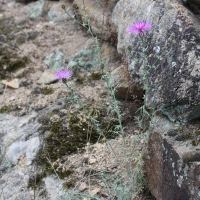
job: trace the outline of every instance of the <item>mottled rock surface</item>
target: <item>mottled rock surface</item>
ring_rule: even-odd
[[[74,14],[74,10],[71,6],[71,4],[65,1],[59,1],[59,3],[54,5],[54,6],[51,7],[48,13],[48,17],[50,21],[57,22],[65,20],[71,20],[71,19],[64,11],[61,6],[63,4],[65,4],[67,11],[68,9],[69,14],[73,16]]]
[[[112,16],[112,20],[118,31],[118,52],[127,55],[129,62],[129,69],[132,75],[131,77],[135,84],[142,87],[142,83],[141,74],[143,69],[139,64],[135,62],[133,58],[141,58],[139,54],[133,52],[132,56],[127,49],[129,45],[132,50],[141,52],[141,43],[139,42],[139,38],[134,35],[128,35],[126,32],[127,28],[134,22],[145,20],[152,22],[154,25],[152,32],[148,33],[146,39],[146,45],[148,46],[146,54],[150,65],[155,65],[155,70],[153,67],[150,71],[148,79],[150,89],[147,98],[147,105],[151,106],[153,102],[153,97],[155,85],[157,81],[157,90],[155,100],[156,107],[165,106],[165,110],[171,106],[175,107],[180,104],[182,109],[177,112],[182,116],[179,120],[177,115],[174,120],[178,120],[184,122],[200,117],[200,114],[193,114],[197,108],[193,105],[199,105],[200,99],[200,73],[199,69],[200,65],[199,57],[200,53],[200,22],[197,16],[196,16],[176,1],[167,0],[165,1],[140,1],[132,1],[120,0],[114,9]],[[157,56],[161,55],[166,47],[168,52],[169,53],[165,53],[158,62],[154,64],[157,59]],[[168,46],[173,36],[174,36],[172,43]]]
[[[16,89],[19,88],[19,80],[17,79],[15,79],[11,81],[2,80],[2,84],[9,87]]]
[[[129,74],[126,67],[124,66],[120,66],[111,72],[111,84],[113,88],[116,88],[116,91],[115,96],[118,98],[123,99],[127,99],[132,100],[136,98],[141,100],[143,92],[139,87],[138,90],[136,85],[132,85],[130,80],[129,78]]]
[[[86,13],[89,18],[91,14],[90,22],[91,28],[91,29],[94,35],[104,40],[112,40],[112,37],[115,37],[116,33],[116,30],[111,21],[110,18],[113,9],[117,1],[107,2],[108,3],[101,1],[98,3],[102,6],[98,6],[97,2],[93,0],[86,0],[85,3]],[[87,20],[85,20],[84,14],[85,12],[83,8],[83,4],[81,0],[77,0],[75,4],[75,2],[73,3],[77,17],[80,19],[87,25]]]
[[[200,198],[199,187],[200,182],[199,178],[200,174],[200,154],[199,143],[194,143],[199,141],[199,123],[198,123],[184,127],[175,125],[166,119],[155,116],[153,126],[155,132],[151,134],[148,145],[148,152],[146,156],[145,166],[145,170],[147,171],[148,180],[148,184],[150,189],[152,193],[157,199],[174,200],[195,200]],[[179,135],[181,134],[187,136],[182,138],[182,140],[176,140],[175,135]]]

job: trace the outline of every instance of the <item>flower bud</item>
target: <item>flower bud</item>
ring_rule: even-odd
[[[63,3],[61,7],[63,7],[61,8],[65,10],[66,7]]]

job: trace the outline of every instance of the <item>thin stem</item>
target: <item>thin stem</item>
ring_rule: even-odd
[[[120,166],[120,167],[123,172],[123,168],[117,156],[115,151],[114,150],[112,146],[109,142],[105,135],[104,135],[102,131],[99,127],[97,123],[94,122],[97,121],[93,118],[85,108],[83,104],[84,103],[82,103],[77,99],[79,98],[75,98],[76,103],[77,103],[81,106],[85,113],[85,115],[90,117],[91,122],[93,122],[93,123],[96,127],[97,128],[97,132],[104,137],[107,143],[111,149],[115,157],[115,158]],[[72,93],[73,95],[74,93],[74,89],[71,87],[67,85],[69,84],[65,83],[67,87]]]

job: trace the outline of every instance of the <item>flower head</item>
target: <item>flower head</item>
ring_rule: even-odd
[[[65,69],[60,69],[62,70],[58,70],[54,75],[55,75],[55,79],[59,79],[59,81],[62,81],[62,79],[67,79],[72,77],[73,73],[72,74],[71,70]]]
[[[142,38],[144,36],[145,32],[146,31],[150,30],[153,26],[151,23],[147,22],[136,22],[138,23],[133,23],[133,25],[128,28],[126,32],[130,34],[131,34],[135,33],[137,37],[138,33]]]

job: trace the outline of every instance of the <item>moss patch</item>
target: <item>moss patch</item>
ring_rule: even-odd
[[[67,181],[64,183],[63,184],[63,188],[70,189],[68,188],[73,188],[75,185],[75,181],[71,180],[72,181]]]
[[[14,72],[21,68],[25,68],[29,61],[28,57],[25,56],[23,57],[18,56],[18,54],[6,47],[2,47],[1,49],[0,47],[0,75],[2,79],[10,78],[10,73],[13,72]]]
[[[22,109],[17,107],[19,106],[15,105],[8,105],[10,106],[4,105],[6,106],[2,106],[0,109],[0,113],[2,114],[3,113],[9,113],[13,111],[19,111]]]
[[[55,91],[51,88],[49,87],[44,87],[43,91],[44,89],[44,94],[47,95],[51,94]]]
[[[80,84],[81,86],[84,82],[84,77],[78,76],[76,80],[76,83]]]
[[[30,188],[34,188],[39,187],[43,185],[43,181],[42,180],[45,176],[46,178],[46,173],[41,173],[43,174],[36,174],[34,177],[34,175],[29,178],[28,185],[27,187]]]
[[[36,70],[32,67],[31,67],[27,69],[26,69],[20,74],[15,78],[23,78],[30,74],[30,73],[34,73],[35,71]]]
[[[92,73],[91,76],[93,80],[100,80],[102,76],[102,73],[100,72],[96,73]]]
[[[11,33],[14,29],[15,25],[14,27],[14,19],[12,18],[3,18],[5,19],[0,19],[0,35],[2,34],[7,35]]]
[[[85,117],[82,109],[79,109],[78,111],[67,114],[68,118],[64,117],[58,121],[54,123],[50,122],[50,118],[56,113],[52,112],[47,114],[47,116],[42,116],[39,121],[43,124],[41,131],[42,136],[43,134],[45,144],[45,148],[39,152],[39,157],[38,162],[42,167],[44,171],[53,174],[55,173],[51,166],[45,157],[48,157],[52,163],[60,159],[59,163],[62,163],[66,161],[63,157],[77,152],[79,149],[79,152],[84,151],[84,148],[87,142],[90,141],[90,143],[96,143],[100,136],[97,130],[96,126],[92,125],[89,118]],[[88,104],[87,106],[89,110],[89,114],[99,121],[100,127],[103,131],[107,138],[114,138],[112,131],[116,123],[109,118],[107,118],[107,113],[105,109],[100,109],[92,108],[92,104]],[[58,169],[57,173],[60,178],[63,178],[70,175],[72,173],[72,169],[63,171],[62,169]],[[57,167],[55,165],[55,170]]]

